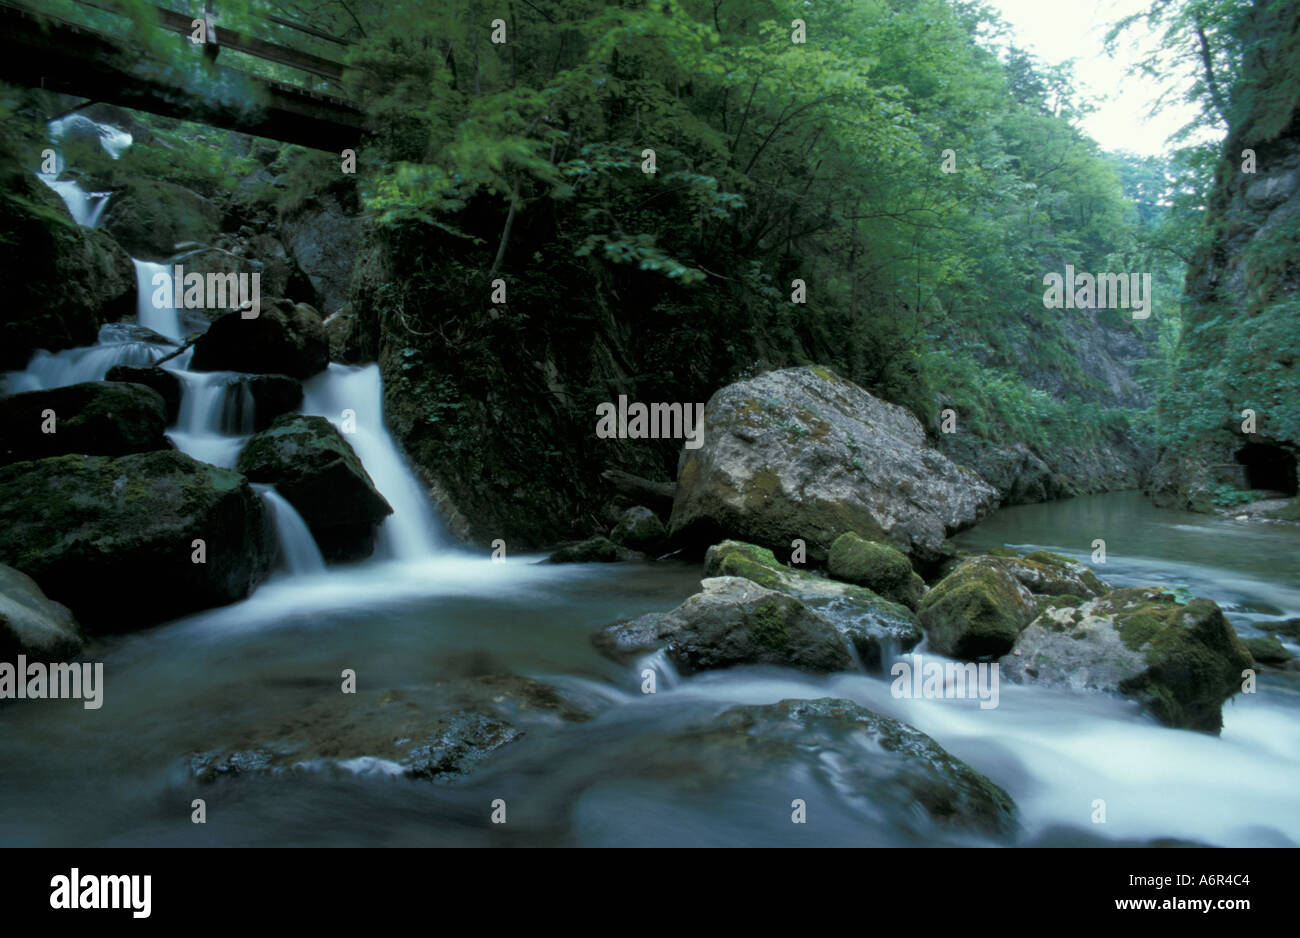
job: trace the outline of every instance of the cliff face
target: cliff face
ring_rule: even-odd
[[[1161,453],[1149,489],[1158,504],[1204,511],[1231,489],[1272,491],[1295,496],[1295,459],[1300,450],[1300,183],[1300,8],[1291,5],[1278,9],[1258,8],[1251,28],[1255,42],[1234,85],[1232,122],[1208,206],[1206,241],[1188,271],[1183,334],[1171,390],[1161,402],[1162,420],[1186,423],[1184,438]],[[1187,419],[1192,412],[1209,415],[1198,421]]]

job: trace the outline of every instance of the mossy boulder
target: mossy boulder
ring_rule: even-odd
[[[181,381],[175,373],[159,367],[139,367],[127,365],[116,365],[109,369],[105,376],[105,381],[143,385],[153,390],[160,395],[164,402],[167,426],[174,425],[178,419],[182,394]]]
[[[1137,700],[1165,725],[1215,732],[1221,728],[1221,704],[1241,688],[1243,671],[1253,666],[1251,655],[1215,603],[1203,598],[1181,604],[1172,592],[1154,589],[1126,588],[1075,606],[1057,606],[1046,611],[1022,632],[1012,653],[1000,659],[1002,674],[1011,680],[1066,687],[1078,691],[1117,693]]]
[[[945,536],[975,522],[996,505],[996,492],[974,473],[959,467],[928,445],[922,424],[904,408],[882,401],[820,365],[774,371],[724,387],[712,396],[705,410],[703,445],[683,452],[669,529],[674,540],[703,545],[728,536],[783,551],[796,539],[804,540],[810,561],[824,564],[834,539],[849,531],[893,544],[922,563],[938,562]]]
[[[5,301],[0,307],[0,370],[23,369],[36,349],[55,351],[94,344],[100,324],[135,315],[137,280],[130,256],[110,236],[75,224],[62,200],[27,169],[13,166],[0,173],[0,281],[8,287]]]
[[[247,319],[239,312],[230,312],[218,317],[196,343],[190,366],[194,371],[233,371],[262,375],[284,375],[303,380],[325,369],[329,361],[329,343],[319,315],[310,305],[278,301],[263,306],[257,317]]]
[[[878,671],[897,654],[909,651],[922,639],[922,633],[915,616],[907,607],[889,600],[864,587],[848,584],[780,563],[771,550],[739,541],[725,541],[709,548],[705,556],[704,577],[744,577],[764,587],[797,599],[826,618],[851,645],[864,668]]]
[[[793,597],[764,588],[746,578],[718,577],[702,580],[702,592],[695,594],[669,613],[654,613],[611,625],[597,633],[592,640],[603,653],[623,662],[664,648],[678,670],[685,674],[748,664],[782,665],[818,673],[850,670],[854,665],[845,641],[830,621]]]
[[[1105,593],[1109,590],[1087,565],[1046,550],[1038,550],[1024,556],[1001,556],[1001,562],[1018,581],[1036,595],[1047,596],[1071,595],[1084,599],[1090,599]]]
[[[177,451],[160,451],[118,457],[67,455],[0,467],[0,559],[38,581],[51,599],[67,605],[89,632],[126,631],[243,598],[269,573],[275,553],[274,535],[259,496],[240,473],[203,463]],[[201,539],[203,563],[194,561]]]
[[[168,448],[170,444],[164,434],[168,421],[164,399],[155,390],[140,384],[103,381],[87,382],[46,390],[32,391],[0,399],[0,465],[73,453],[89,455],[118,456]],[[54,432],[44,432],[51,424]]]
[[[886,598],[904,605],[915,610],[925,590],[924,581],[914,572],[907,556],[890,545],[865,539],[853,532],[846,532],[832,543],[828,559],[828,572],[837,579],[866,587]]]
[[[1000,656],[1010,651],[1022,629],[1032,621],[1037,611],[1032,595],[1006,568],[1000,558],[976,557],[965,561],[927,593],[919,605],[918,616],[933,649],[938,653],[965,660]]]
[[[302,515],[325,559],[333,561],[361,560],[374,552],[379,524],[393,511],[342,434],[327,419],[317,416],[285,415],[274,420],[268,429],[252,436],[239,456],[237,467],[250,481],[271,484]]]
[[[202,196],[174,183],[151,179],[133,179],[112,195],[101,225],[133,258],[162,263],[174,255],[178,244],[209,241],[220,231],[221,211],[215,204]]]
[[[959,832],[1006,838],[1019,829],[1017,807],[1007,792],[938,745],[933,739],[912,727],[844,699],[822,698],[813,700],[791,699],[772,704],[738,706],[725,711],[711,723],[670,740],[661,755],[673,765],[683,758],[705,771],[712,765],[721,773],[754,777],[794,763],[803,763],[810,775],[851,800],[870,806],[874,830],[882,827],[917,839],[918,843],[932,843],[935,836]]]
[[[596,536],[583,541],[562,546],[548,557],[546,563],[606,563],[645,559],[645,554],[631,550],[603,536]]]
[[[610,533],[610,540],[634,550],[653,552],[663,545],[666,533],[663,523],[650,509],[643,506],[634,506],[624,511]]]
[[[1285,663],[1295,657],[1274,637],[1270,636],[1243,638],[1242,643],[1250,653],[1255,661],[1262,664],[1279,665]]]
[[[11,660],[16,654],[23,654],[30,658],[51,661],[75,657],[80,651],[84,641],[80,627],[68,607],[48,599],[35,581],[15,568],[0,563],[0,660]]]

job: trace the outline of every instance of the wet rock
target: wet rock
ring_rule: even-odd
[[[854,666],[845,641],[831,622],[799,600],[739,577],[718,577],[702,580],[702,590],[668,613],[654,613],[606,627],[592,638],[598,649],[619,661],[665,648],[677,668],[684,673],[720,669],[742,664],[775,664],[821,673],[849,670]]]
[[[223,431],[235,433],[259,432],[268,429],[277,418],[297,411],[303,402],[303,388],[300,381],[285,375],[248,375],[239,377],[228,386],[226,401],[228,413],[223,414]]]
[[[51,389],[27,392],[0,399],[0,465],[73,453],[113,456],[164,449],[170,446],[164,434],[168,421],[165,400],[157,391],[141,384],[105,381],[83,383]],[[51,419],[55,432],[45,432]]]
[[[321,309],[328,315],[336,312],[347,304],[351,287],[353,268],[362,245],[362,225],[360,219],[350,214],[334,194],[327,193],[311,196],[301,205],[281,217],[279,226],[286,245],[293,259],[310,281]]]
[[[832,543],[828,560],[828,570],[834,578],[868,588],[884,597],[915,610],[925,590],[925,583],[913,570],[906,556],[889,545],[867,540],[852,532],[846,532]]]
[[[428,695],[416,690],[411,692],[395,690],[344,695],[336,692],[284,711],[262,726],[249,725],[234,730],[227,741],[189,756],[189,772],[200,782],[212,782],[224,777],[282,774],[295,771],[333,770],[358,774],[376,774],[449,783],[470,773],[494,752],[522,738],[525,732],[487,712],[464,710],[439,712],[431,708]]]
[[[362,559],[374,552],[379,524],[393,511],[342,434],[325,417],[288,415],[277,418],[268,429],[252,436],[241,453],[236,467],[251,481],[271,484],[301,515],[326,560],[347,561]]]
[[[604,563],[646,559],[644,554],[622,546],[605,537],[597,536],[587,540],[564,546],[550,555],[545,562],[554,563],[588,563],[599,562]]]
[[[1085,599],[1090,599],[1108,592],[1108,588],[1092,571],[1086,564],[1073,561],[1062,555],[1039,549],[1023,557],[1009,556],[1000,558],[1001,564],[1023,585],[1036,595],[1055,596],[1069,595]]]
[[[643,506],[634,506],[623,512],[610,534],[611,540],[630,549],[653,553],[663,545],[666,530],[663,524],[653,511]]]
[[[1270,636],[1268,637],[1254,637],[1242,639],[1242,643],[1250,653],[1255,661],[1262,664],[1277,665],[1283,664],[1295,657],[1275,638]]]
[[[59,197],[24,167],[0,173],[0,242],[6,246],[0,253],[0,279],[9,289],[4,305],[0,305],[0,370],[23,369],[36,349],[55,351],[94,344],[101,323],[134,315],[136,306],[136,276],[129,254],[104,233],[77,226]]]
[[[711,547],[706,553],[704,571],[706,577],[733,576],[744,577],[764,587],[796,598],[828,620],[852,646],[866,670],[878,670],[896,654],[908,651],[921,641],[922,633],[912,612],[903,605],[890,601],[866,588],[829,579],[781,564],[768,549],[736,541],[726,541]]]
[[[835,538],[848,531],[892,544],[923,562],[937,561],[945,536],[978,520],[996,505],[996,492],[972,471],[964,470],[927,445],[923,426],[907,410],[880,400],[818,365],[771,372],[727,386],[714,394],[706,409],[703,446],[684,452],[669,529],[672,538],[706,543],[728,535],[772,549],[786,550],[794,539],[805,540],[810,560],[824,563]]]
[[[47,598],[36,582],[18,570],[0,563],[0,659],[11,659],[18,654],[25,654],[28,658],[48,661],[72,658],[80,652],[84,640],[79,625],[68,608]]]
[[[963,562],[924,596],[918,608],[918,617],[934,651],[952,657],[965,660],[1000,656],[1010,651],[1021,631],[1033,620],[1038,609],[1032,595],[1008,570],[998,557],[975,557]]]
[[[259,497],[240,473],[203,463],[174,450],[113,457],[70,455],[18,463],[0,469],[0,559],[38,581],[51,599],[69,606],[80,622],[91,632],[126,631],[243,598],[269,573],[277,546]],[[205,562],[195,564],[196,540],[202,540]]]
[[[1221,704],[1241,689],[1242,672],[1253,665],[1250,653],[1212,600],[1197,599],[1183,605],[1168,591],[1151,589],[1120,589],[1077,606],[1058,606],[1043,613],[1018,636],[1013,653],[1000,658],[1001,673],[1010,680],[1061,686],[1077,691],[1118,693],[1137,700],[1165,725],[1216,732],[1221,728]]]
[[[137,367],[125,365],[118,365],[109,369],[105,377],[105,381],[143,385],[157,392],[164,401],[167,426],[175,425],[178,418],[182,394],[182,390],[179,378],[174,373],[158,367]]]
[[[110,199],[102,224],[103,229],[133,257],[155,262],[164,262],[173,255],[178,244],[186,242],[208,242],[218,233],[222,214],[215,204],[198,194],[173,183],[142,178],[131,180]]]
[[[236,371],[260,375],[281,374],[300,379],[311,377],[327,367],[329,350],[328,339],[318,313],[308,305],[279,301],[262,308],[257,318],[246,319],[238,312],[227,313],[219,317],[196,343],[190,367],[196,371]]]
[[[812,772],[880,818],[883,824],[900,825],[922,838],[934,830],[972,832],[999,837],[1011,835],[1018,829],[1016,805],[1005,791],[914,728],[843,699],[825,698],[810,700],[784,700],[776,704],[736,707],[722,713],[712,724],[687,735],[680,744],[695,752],[711,752],[729,773],[758,774],[794,760],[806,759]]]

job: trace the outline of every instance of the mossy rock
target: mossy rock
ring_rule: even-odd
[[[374,485],[363,464],[341,434],[327,419],[317,416],[287,415],[277,418],[268,429],[252,436],[239,456],[237,468],[252,481],[274,485],[281,496],[288,500],[303,518],[326,560],[345,561],[361,559],[373,553],[379,524],[393,511]]]
[[[623,512],[618,522],[610,532],[609,539],[630,549],[649,552],[654,552],[663,545],[667,533],[664,524],[650,509],[643,506],[634,506]]]
[[[596,536],[583,541],[563,546],[548,557],[546,563],[606,563],[645,559],[645,554],[631,550],[603,536]]]
[[[259,375],[285,375],[304,380],[325,369],[329,362],[329,343],[322,321],[314,308],[304,303],[294,304],[283,300],[268,304],[264,304],[257,317],[245,319],[240,312],[229,312],[217,318],[195,344],[190,366],[194,371],[235,371]]]
[[[915,610],[924,592],[924,581],[914,572],[907,556],[890,545],[865,539],[853,532],[846,532],[832,543],[828,560],[828,571],[837,579],[868,588],[886,598]]]
[[[914,614],[907,607],[879,595],[868,588],[830,579],[780,563],[769,549],[738,541],[724,541],[709,548],[705,556],[704,577],[742,577],[767,588],[798,599],[830,620],[852,645],[867,670],[879,670],[897,653],[906,652],[918,644],[923,636]]]
[[[1032,596],[997,558],[979,557],[965,561],[927,593],[920,603],[918,616],[934,650],[938,653],[965,660],[1000,656],[1010,651],[1021,631],[1036,615],[1037,609]]]
[[[1017,580],[1034,594],[1050,596],[1073,595],[1083,599],[1090,599],[1108,592],[1106,585],[1085,565],[1058,554],[1039,549],[1026,556],[997,556],[999,560]]]
[[[1022,632],[1013,654],[1001,658],[1002,672],[1011,679],[1059,685],[1083,691],[1116,692],[1137,700],[1165,725],[1214,732],[1221,728],[1221,704],[1241,689],[1242,672],[1254,665],[1251,655],[1214,602],[1202,598],[1181,604],[1172,592],[1157,589],[1125,588],[1075,606],[1053,606]]]
[[[89,632],[126,631],[243,598],[269,573],[275,553],[274,533],[259,496],[240,473],[203,463],[177,451],[159,451],[118,457],[67,455],[0,467],[0,559],[36,580],[50,598],[69,607]],[[195,562],[196,541],[202,541],[203,562]]]
[[[111,198],[103,222],[103,228],[134,257],[155,262],[167,261],[175,252],[176,245],[185,242],[209,242],[220,230],[221,214],[217,206],[204,197],[173,183],[149,179],[131,180]]]
[[[1251,654],[1255,661],[1262,664],[1269,664],[1274,665],[1283,664],[1295,657],[1274,637],[1269,636],[1265,637],[1254,637],[1242,639],[1243,644]]]

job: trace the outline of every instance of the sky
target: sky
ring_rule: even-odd
[[[1079,122],[1080,128],[1107,150],[1124,149],[1144,155],[1166,154],[1172,151],[1166,139],[1194,116],[1194,107],[1175,100],[1150,117],[1148,110],[1161,91],[1156,82],[1127,74],[1128,67],[1157,45],[1156,37],[1137,25],[1120,39],[1114,59],[1104,52],[1104,37],[1109,25],[1125,16],[1147,9],[1150,0],[985,0],[1009,23],[1016,35],[1016,44],[1030,51],[1047,63],[1056,64],[1074,58],[1079,88],[1093,98],[1099,109]]]

